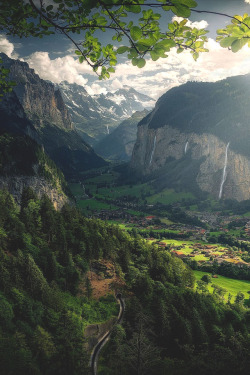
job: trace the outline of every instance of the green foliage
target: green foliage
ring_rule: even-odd
[[[239,292],[234,303],[223,303],[225,289],[213,284],[214,295],[207,294],[207,284],[200,280],[201,294],[193,290],[194,284],[193,271],[179,259],[171,256],[169,252],[149,244],[137,235],[133,238],[116,226],[97,220],[84,218],[74,207],[64,206],[61,212],[55,211],[50,201],[44,196],[40,201],[30,189],[23,193],[20,212],[15,205],[13,198],[5,191],[0,191],[0,225],[3,236],[0,253],[0,373],[16,373],[78,375],[87,373],[88,358],[84,348],[83,330],[86,325],[106,321],[118,313],[114,296],[103,297],[98,301],[91,298],[91,284],[85,273],[94,259],[104,258],[113,262],[126,283],[127,294],[124,324],[115,328],[108,347],[104,350],[105,360],[103,373],[115,375],[162,374],[173,365],[170,374],[186,374],[195,373],[208,374],[219,366],[220,373],[244,374],[249,367],[249,313],[244,309],[242,296]],[[85,295],[79,295],[79,282],[85,280]]]
[[[110,78],[110,73],[115,71],[114,67],[117,63],[117,54],[127,54],[133,65],[142,68],[146,63],[146,56],[155,61],[161,58],[166,58],[171,48],[177,48],[177,54],[185,50],[189,50],[196,61],[200,53],[208,51],[203,44],[207,41],[206,35],[207,31],[187,26],[187,19],[195,9],[197,5],[196,1],[190,0],[153,1],[150,5],[144,0],[130,0],[122,3],[116,0],[102,1],[55,0],[47,7],[44,2],[36,3],[31,0],[27,1],[12,0],[10,7],[5,1],[0,3],[0,31],[4,31],[11,35],[17,35],[21,37],[35,36],[41,38],[59,32],[68,38],[77,48],[75,52],[81,62],[86,61],[98,75],[102,79]],[[230,41],[230,46],[234,52],[238,51],[244,44],[248,43],[250,18],[245,14],[243,17],[235,16],[232,21],[233,25],[219,31],[219,41],[231,34],[234,39]],[[117,43],[124,42],[128,44],[117,49],[110,43],[103,45],[98,38],[98,31],[106,32],[106,30],[111,31],[111,41]],[[184,19],[179,22],[175,21],[169,23],[167,30],[162,28],[160,22],[163,12],[169,12]],[[3,91],[9,90],[4,86],[7,72],[3,71],[0,80],[3,84]],[[82,42],[75,41],[74,34],[78,35],[85,31]],[[157,8],[161,9],[161,13],[156,13]],[[222,44],[228,45],[228,40]]]
[[[216,40],[219,42],[222,47],[231,49],[235,53],[239,51],[246,43],[250,48],[250,18],[248,14],[244,14],[243,16],[236,15],[232,17],[231,24],[227,25],[224,29],[217,30],[218,36]]]

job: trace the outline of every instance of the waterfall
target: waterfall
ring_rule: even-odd
[[[153,148],[151,154],[150,161],[149,165],[151,165],[155,150],[156,144],[156,134],[154,138]]]
[[[230,144],[229,142],[226,147],[225,158],[224,166],[223,171],[222,180],[221,182],[219,195],[219,199],[221,199],[223,190],[223,186],[225,182],[227,174],[226,176],[226,172],[227,165],[228,153],[229,144]]]
[[[186,154],[189,142],[187,141],[185,145],[185,154]]]
[[[109,126],[107,124],[106,128],[107,126],[107,134],[109,134]]]

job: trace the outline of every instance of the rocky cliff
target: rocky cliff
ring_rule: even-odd
[[[209,193],[218,199],[235,199],[239,201],[250,199],[250,109],[249,105],[250,91],[248,83],[250,76],[230,78],[216,83],[190,83],[171,90],[159,99],[154,110],[139,123],[136,143],[134,147],[131,164],[131,168],[139,174],[156,178],[160,187],[169,186],[186,190],[199,190]]]
[[[90,168],[102,166],[106,164],[103,159],[99,157],[87,143],[83,141],[73,127],[68,110],[63,100],[60,90],[55,88],[53,84],[40,79],[38,75],[34,73],[34,70],[29,68],[28,64],[17,60],[10,59],[5,54],[0,54],[3,61],[4,66],[10,70],[10,78],[16,82],[13,92],[7,99],[0,103],[0,110],[3,116],[0,120],[0,130],[7,127],[12,132],[15,127],[25,134],[33,128],[33,134],[32,138],[44,146],[45,151],[55,162],[68,178],[78,178],[83,171]],[[15,122],[12,121],[14,116]]]
[[[10,59],[6,55],[1,54],[4,66],[10,70],[10,79],[16,82],[14,90],[27,116],[33,123],[38,128],[47,124],[47,123],[61,127],[65,129],[72,129],[72,123],[66,106],[62,98],[60,90],[56,90],[53,84],[43,80],[35,73],[33,69],[30,69],[27,63],[17,60]]]
[[[33,189],[40,199],[44,194],[48,196],[54,205],[55,209],[60,210],[64,204],[69,202],[68,198],[62,190],[59,181],[57,185],[54,185],[47,180],[43,177],[39,176],[17,176],[14,175],[10,176],[0,176],[0,189],[7,189],[13,196],[18,205],[21,203],[21,199],[24,188],[28,187]]]

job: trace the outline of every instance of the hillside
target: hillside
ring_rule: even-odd
[[[136,375],[140,369],[153,375],[160,374],[195,374],[222,373],[242,375],[247,373],[249,366],[249,313],[239,302],[223,303],[219,292],[214,294],[198,293],[194,290],[195,280],[191,270],[180,260],[164,250],[148,244],[138,237],[131,237],[116,226],[97,220],[83,218],[75,208],[67,206],[57,213],[46,196],[39,200],[31,190],[26,190],[22,196],[21,211],[17,210],[12,197],[6,192],[0,191],[0,350],[0,373],[21,373],[63,375],[73,374],[78,375],[88,374],[89,353],[85,348],[83,332],[89,325],[109,321],[117,312],[116,303],[112,294],[118,290],[126,299],[126,314],[122,324],[115,327],[108,345],[103,352],[101,374],[118,375],[123,367],[123,374]],[[93,285],[96,291],[96,280],[108,279],[115,274],[124,282],[110,284],[109,295],[102,296],[99,300],[92,297],[92,280],[87,277],[95,274]],[[134,365],[139,353],[141,360]],[[237,338],[237,351],[234,347]]]
[[[8,99],[4,101],[0,104],[2,113],[4,113],[4,117],[1,121],[1,126],[7,127],[12,130],[13,126],[13,115],[19,124],[19,132],[23,132],[23,119],[29,120],[29,128],[35,129],[35,140],[41,144],[47,153],[63,172],[67,178],[79,178],[80,173],[87,169],[98,167],[102,166],[106,164],[103,159],[96,155],[92,148],[85,142],[81,138],[73,127],[68,110],[63,100],[60,90],[56,89],[52,83],[40,79],[38,75],[34,73],[34,70],[29,68],[28,64],[17,60],[10,59],[6,55],[1,54],[4,66],[10,70],[10,78],[16,82],[13,94],[8,96]],[[18,110],[13,111],[14,106],[18,107]]]
[[[159,99],[153,111],[141,121],[138,127],[138,134],[132,157],[131,168],[138,173],[147,176],[153,174],[159,178],[158,183],[159,187],[169,186],[178,189],[209,193],[218,199],[228,199],[245,200],[250,198],[250,156],[249,149],[250,129],[249,125],[250,117],[250,108],[248,104],[248,99],[250,94],[249,83],[250,76],[238,76],[214,83],[191,82],[170,90]]]

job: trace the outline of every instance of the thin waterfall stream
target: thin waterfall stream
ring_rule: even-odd
[[[149,165],[151,165],[153,158],[155,150],[156,144],[156,136],[155,134],[153,146],[150,159]]]
[[[225,158],[224,166],[223,171],[222,179],[220,187],[219,195],[219,199],[221,199],[223,190],[223,187],[226,180],[227,175],[226,170],[227,166],[228,154],[228,150],[230,143],[231,142],[229,142],[226,147]]]

